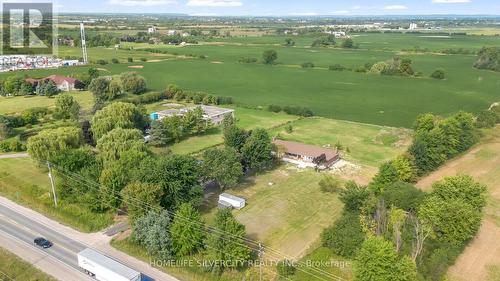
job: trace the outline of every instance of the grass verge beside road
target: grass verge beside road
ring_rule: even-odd
[[[18,158],[16,159],[0,159],[0,196],[3,196],[17,203],[41,213],[60,222],[85,232],[90,232],[99,230],[111,224],[113,220],[111,213],[100,214],[94,213],[84,207],[77,204],[68,203],[63,200],[59,200],[57,209],[54,205],[53,199],[51,195],[49,179],[46,172],[36,165],[31,158]],[[57,175],[55,179],[57,182]]]
[[[37,281],[55,281],[55,279],[32,266],[15,255],[4,249],[0,247],[0,280],[14,280]]]

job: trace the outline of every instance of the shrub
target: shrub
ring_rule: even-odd
[[[149,60],[147,58],[143,57],[139,59],[141,60],[139,61],[146,62]]]
[[[445,73],[444,69],[440,68],[438,69],[437,69],[432,73],[430,77],[436,79],[442,80],[445,79]]]
[[[97,64],[101,65],[105,65],[109,63],[105,60],[101,59],[99,59],[98,61],[97,59]]]
[[[131,57],[128,57],[127,60],[127,62],[131,63],[135,60]]]
[[[282,276],[287,277],[291,276],[295,274],[296,269],[292,261],[285,259],[286,260],[279,261],[277,264],[277,270],[278,274]]]
[[[293,127],[290,123],[289,125],[287,125],[285,129],[286,129],[286,132],[290,134],[293,133]]]
[[[498,117],[496,113],[490,110],[486,110],[482,111],[478,114],[476,124],[478,128],[493,128],[497,122]]]
[[[349,211],[358,211],[363,206],[364,202],[368,199],[370,195],[370,191],[365,187],[359,186],[354,181],[350,181],[345,184],[345,188],[339,192],[339,198],[344,204],[344,208]]]
[[[338,64],[333,64],[335,65],[330,65],[329,68],[329,70],[334,71],[342,71],[346,70],[346,67],[342,65]]]
[[[474,63],[474,67],[478,68],[479,69],[487,69],[496,71],[500,71],[500,48],[498,47],[491,47],[487,48],[482,48],[478,54],[478,58],[476,62]]]
[[[310,62],[305,62],[301,64],[301,67],[304,68],[313,68],[315,67],[314,63]]]
[[[233,100],[232,97],[217,96],[216,101],[217,99],[217,105],[232,104],[233,104]]]
[[[274,112],[277,113],[282,111],[282,107],[278,105],[269,105],[268,107],[268,111]]]
[[[242,63],[255,63],[259,60],[257,58],[251,57],[244,57],[240,59],[239,62]]]
[[[116,58],[112,58],[111,62],[114,64],[119,64],[119,60]]]
[[[283,111],[290,115],[294,115],[306,117],[310,117],[314,115],[314,113],[309,108],[296,106],[285,106],[283,109]]]
[[[354,72],[361,73],[366,73],[367,71],[367,69],[363,66],[359,66],[361,67],[356,67],[358,68],[354,69]]]
[[[336,254],[346,257],[353,257],[361,246],[365,237],[360,222],[359,213],[355,212],[344,212],[340,218],[334,223],[334,225],[324,230],[321,236],[323,245],[331,249]]]
[[[334,193],[340,190],[342,186],[342,181],[335,177],[329,175],[325,175],[319,182],[319,184],[321,191],[326,192]]]

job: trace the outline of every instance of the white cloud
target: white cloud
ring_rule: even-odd
[[[361,6],[357,5],[352,7],[353,10],[357,10],[361,9]]]
[[[386,6],[385,5],[384,10],[405,10],[409,8],[403,5],[388,5],[390,6]]]
[[[174,0],[109,0],[107,4],[113,5],[128,6],[135,7],[133,6],[138,6],[147,7],[165,5],[178,3]]]
[[[189,0],[186,5],[188,6],[209,7],[236,7],[243,6],[243,3],[239,0]]]
[[[469,3],[473,1],[470,0],[432,0],[432,3],[446,4],[463,3]]]

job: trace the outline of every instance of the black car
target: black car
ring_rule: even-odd
[[[53,244],[51,242],[44,238],[40,237],[34,239],[34,244],[40,247],[45,249],[50,248]]]

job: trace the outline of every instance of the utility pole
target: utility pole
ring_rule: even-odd
[[[258,252],[259,260],[259,280],[262,281],[262,261],[264,250],[260,242],[259,244],[259,248]]]
[[[82,21],[80,24],[81,42],[83,54],[83,64],[88,64],[88,55],[87,51],[86,40],[84,24]]]
[[[50,163],[50,162],[47,161],[47,164],[49,172],[48,174],[50,181],[52,189],[53,197],[55,206],[57,209],[58,204],[57,203],[57,198],[55,188],[54,180],[52,170]]]

